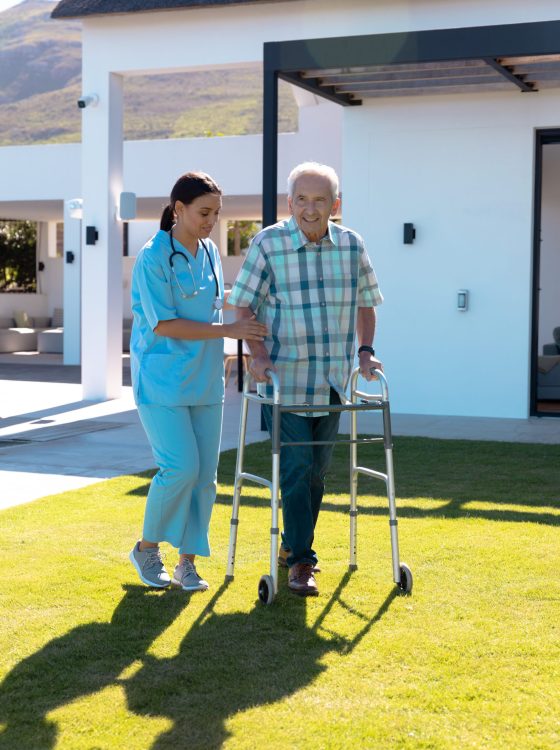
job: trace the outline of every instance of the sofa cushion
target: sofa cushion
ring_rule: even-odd
[[[27,311],[17,310],[19,311],[14,311],[14,318],[17,328],[33,328],[33,319],[28,315]]]
[[[14,327],[14,325],[15,321],[10,317],[0,317],[0,329],[6,329]]]
[[[63,353],[63,338],[64,334],[63,328],[51,329],[37,333],[37,339],[38,343],[37,347],[40,353]]]
[[[553,328],[553,337],[555,342],[558,347],[560,347],[560,326]]]
[[[47,328],[51,326],[51,318],[47,316],[33,316],[33,326],[36,328]]]
[[[7,330],[0,330],[0,352],[5,353],[11,353],[19,351],[33,351],[37,350],[37,336],[36,332],[27,328],[20,329],[14,328]]]
[[[51,326],[54,328],[58,328],[63,326],[63,308],[54,308],[53,313]]]

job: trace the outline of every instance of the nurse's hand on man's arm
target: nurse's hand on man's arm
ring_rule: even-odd
[[[230,338],[243,339],[250,341],[262,341],[267,334],[267,326],[257,321],[254,314],[250,317],[239,319],[234,322],[221,325],[225,335]]]

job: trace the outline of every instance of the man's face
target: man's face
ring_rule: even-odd
[[[333,200],[330,182],[325,176],[310,173],[301,175],[296,181],[293,192],[293,196],[288,197],[288,206],[299,227],[310,241],[317,242],[326,234],[327,230],[329,217],[335,214],[339,206],[339,199]]]

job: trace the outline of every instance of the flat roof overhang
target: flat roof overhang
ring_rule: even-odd
[[[282,79],[344,106],[360,106],[364,100],[384,97],[514,91],[534,94],[543,89],[560,86],[560,21],[541,22],[313,39],[264,43],[263,161],[263,222],[265,226],[276,221],[276,201],[278,140],[278,80]]]

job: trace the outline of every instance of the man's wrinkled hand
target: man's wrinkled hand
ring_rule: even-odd
[[[269,357],[254,357],[250,360],[249,367],[249,371],[256,382],[268,382],[269,378],[265,375],[266,370],[276,371]]]
[[[360,373],[368,382],[378,378],[371,372],[374,368],[383,371],[383,366],[379,359],[367,351],[363,351],[359,356],[359,363]]]

